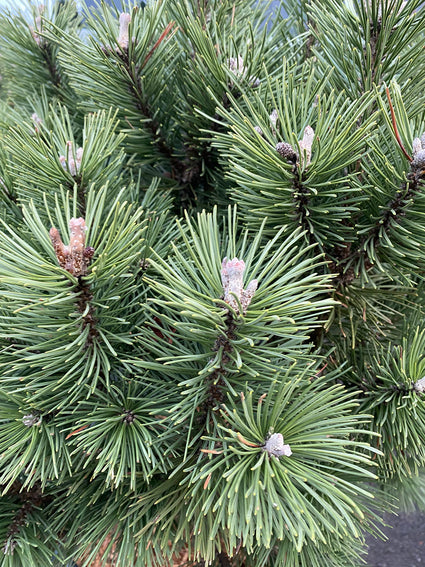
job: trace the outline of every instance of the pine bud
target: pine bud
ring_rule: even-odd
[[[67,143],[67,157],[60,155],[59,159],[65,171],[68,170],[70,174],[74,177],[78,174],[80,169],[83,155],[83,148],[78,148],[74,157],[73,147],[73,143],[69,140]]]
[[[303,140],[299,141],[299,145],[301,152],[301,166],[306,168],[310,165],[311,161],[312,146],[314,139],[314,130],[309,126],[307,126],[304,131]]]
[[[278,118],[278,112],[275,108],[269,116],[269,118],[271,125],[271,130],[274,135],[276,135],[276,129]],[[264,135],[264,133],[260,127],[255,125],[254,130],[257,132],[261,135]]]
[[[269,117],[271,123],[274,128],[276,128],[278,117],[278,113],[277,109],[273,109],[273,110]]]
[[[15,549],[17,544],[16,540],[12,539],[13,538],[8,538],[3,547],[2,550],[5,556],[6,555],[13,555],[13,553]]]
[[[124,50],[127,50],[129,45],[129,25],[131,21],[131,15],[127,13],[121,13],[119,19],[119,36],[117,42],[120,47]]]
[[[224,301],[230,305],[233,309],[238,310],[238,305],[233,294],[240,300],[243,289],[243,275],[245,268],[245,264],[242,260],[238,260],[236,257],[232,260],[224,259],[222,263],[222,267],[221,274],[224,293]]]
[[[311,126],[307,126],[304,131],[303,139],[299,141],[299,147],[301,151],[301,167],[305,168],[309,166],[311,162],[312,145],[314,140],[314,131]],[[276,145],[276,149],[280,155],[289,161],[295,162],[299,163],[299,158],[297,154],[289,143],[284,142],[280,142]]]
[[[95,249],[92,247],[86,247],[85,249],[84,247],[83,256],[88,260],[90,260],[93,256],[95,252]]]
[[[42,421],[41,417],[38,415],[30,414],[26,414],[28,415],[23,416],[22,421],[24,425],[28,427],[39,426],[41,425]]]
[[[42,124],[43,121],[42,120],[38,115],[38,114],[34,112],[31,116],[32,121],[36,124]]]
[[[424,393],[425,391],[425,377],[424,377],[420,379],[413,384],[413,389],[418,393]]]
[[[276,146],[276,150],[281,156],[289,161],[294,162],[296,162],[298,157],[292,146],[288,143],[284,142],[279,142]]]
[[[412,168],[416,169],[420,169],[425,168],[425,150],[421,150],[416,153],[416,154],[414,158],[411,163]]]
[[[237,58],[231,57],[227,60],[227,65],[230,71],[234,73],[237,77],[245,78],[247,73],[247,69],[244,65],[243,59],[239,54]],[[257,77],[250,77],[249,80],[251,85],[255,87],[260,85],[260,81]],[[232,82],[230,86],[233,86]]]
[[[258,285],[258,281],[256,280],[252,280],[248,285],[246,289],[242,293],[241,300],[240,300],[244,315],[246,313],[247,309],[251,302],[256,290],[257,290]]]
[[[95,250],[91,247],[85,247],[85,237],[86,227],[84,218],[72,218],[69,223],[70,233],[70,239],[69,246],[65,246],[62,241],[58,229],[51,227],[49,234],[60,266],[67,271],[76,277],[83,276],[87,274],[88,267],[90,260],[93,256]]]
[[[227,60],[227,64],[230,70],[231,71],[236,74],[239,74],[244,71],[243,60],[242,56],[238,56],[238,58],[231,57]]]
[[[33,134],[39,132],[39,127],[43,122],[41,118],[35,112],[31,115],[31,119],[34,125],[34,130],[31,130],[31,134]]]
[[[413,156],[417,155],[415,154],[422,150],[422,142],[420,138],[415,138],[413,141],[412,146],[412,150]]]
[[[413,159],[411,163],[411,166],[413,170],[421,169],[425,168],[425,134],[424,132],[420,138],[414,138],[412,145],[412,149]]]
[[[44,42],[44,38],[43,38],[39,35],[42,31],[42,20],[41,16],[45,10],[45,6],[41,3],[38,7],[38,14],[40,14],[36,17],[35,22],[36,30],[30,26],[30,30],[33,37],[38,46],[43,46]]]
[[[281,456],[291,456],[292,452],[290,446],[284,444],[284,439],[281,433],[272,433],[266,441],[263,447],[263,451],[266,451],[270,457],[278,458]]]
[[[135,415],[133,411],[129,410],[123,410],[123,413],[122,422],[126,424],[127,425],[131,425],[135,420],[137,416]]]
[[[245,269],[245,264],[243,260],[239,260],[235,257],[232,261],[224,258],[222,265],[221,275],[224,294],[224,301],[229,305],[237,312],[239,312],[238,300],[241,305],[243,313],[245,314],[247,309],[250,304],[258,285],[257,280],[252,280],[249,284],[246,290],[243,290],[243,277]]]

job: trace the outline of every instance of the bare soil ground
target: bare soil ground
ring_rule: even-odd
[[[417,567],[421,566],[425,567],[425,514],[415,513],[407,515],[391,516],[386,518],[387,522],[393,528],[387,528],[383,530],[389,539],[385,541],[369,539],[369,552],[367,558],[367,567]]]

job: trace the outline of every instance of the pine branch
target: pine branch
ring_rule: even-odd
[[[336,267],[340,274],[336,280],[345,284],[352,282],[358,271],[358,261],[360,260],[363,269],[367,272],[375,265],[379,257],[379,248],[391,242],[391,234],[396,231],[398,226],[403,227],[403,218],[417,208],[417,200],[421,198],[425,177],[425,153],[421,139],[415,138],[413,146],[414,158],[410,156],[404,147],[398,130],[395,112],[389,92],[387,87],[386,92],[391,114],[391,122],[394,136],[403,154],[408,160],[410,165],[409,170],[391,201],[382,208],[380,216],[375,223],[361,239],[354,252],[349,244],[340,255],[341,262]]]
[[[370,232],[367,239],[365,239],[364,243],[368,240],[372,240],[375,247],[379,246],[381,239],[381,235],[382,231],[389,232],[393,225],[402,222],[402,219],[409,207],[414,207],[414,198],[422,188],[425,177],[425,170],[419,169],[412,166],[410,171],[407,175],[407,179],[393,199],[388,205],[377,225]],[[363,254],[366,255],[366,250]]]
[[[10,102],[0,106],[0,230],[0,486],[0,531],[5,563],[22,567],[66,565],[72,556],[83,567],[95,564],[240,567],[302,564],[311,567],[336,567],[361,563],[365,531],[379,535],[380,514],[388,505],[378,483],[389,481],[388,493],[409,484],[406,500],[425,500],[415,476],[425,469],[425,283],[425,166],[424,99],[423,0],[281,0],[291,13],[269,15],[268,0],[169,0],[149,3],[142,9],[127,1],[118,9],[103,3],[87,11],[82,30],[73,0],[67,0],[45,10],[34,7],[32,22],[21,15],[0,16],[1,95]],[[188,209],[184,220],[176,222],[170,215],[172,207]],[[216,209],[237,201],[222,220]],[[393,100],[384,98],[384,81],[389,81]],[[192,208],[217,207],[194,216]]]
[[[315,23],[314,19],[309,11],[309,7],[311,3],[311,0],[307,0],[306,4],[307,8],[306,25],[309,32],[305,45],[305,59],[308,59],[314,55],[314,47],[317,40],[316,37],[317,32]]]
[[[81,278],[79,278],[78,284],[75,288],[75,291],[78,295],[78,300],[77,304],[79,313],[81,313],[83,317],[82,324],[83,333],[88,326],[88,330],[86,342],[86,347],[89,348],[93,345],[98,333],[96,326],[98,321],[96,317],[96,309],[92,303],[93,295],[90,289],[90,285]]]
[[[141,85],[141,74],[145,66],[156,50],[172,29],[174,22],[169,23],[145,58],[141,66],[134,59],[130,58],[130,52],[128,46],[114,52],[112,48],[104,47],[103,50],[107,56],[115,56],[121,61],[125,75],[129,80],[128,90],[132,96],[136,107],[147,120],[146,126],[150,132],[159,152],[171,162],[176,171],[181,167],[180,162],[174,157],[172,149],[161,132],[161,128],[159,123],[155,117],[147,101]]]
[[[88,281],[84,278],[87,274],[90,261],[95,253],[94,247],[85,247],[85,239],[86,225],[83,218],[76,219],[72,218],[69,223],[70,233],[70,245],[65,247],[56,228],[50,228],[50,237],[58,260],[61,267],[68,271],[71,275],[77,278],[78,284],[74,286],[70,283],[78,297],[77,305],[78,310],[82,317],[82,325],[81,330],[86,336],[86,348],[93,347],[94,339],[99,335],[96,327],[97,319],[95,315],[96,310],[91,301],[93,297]]]
[[[133,97],[135,106],[146,120],[145,127],[149,132],[156,148],[160,154],[168,161],[170,169],[165,175],[178,184],[180,196],[179,201],[180,210],[188,209],[194,196],[194,187],[198,186],[201,180],[207,185],[203,190],[208,191],[208,187],[205,173],[201,176],[201,164],[204,163],[208,167],[207,159],[210,154],[208,146],[200,155],[198,144],[199,140],[191,140],[186,134],[184,144],[177,148],[171,147],[165,136],[163,135],[161,126],[147,99],[142,87],[142,73],[145,66],[163,41],[167,39],[175,23],[170,21],[152,48],[146,56],[142,64],[138,64],[134,59],[134,50],[131,51],[126,47],[116,52],[107,48],[102,49],[109,56],[118,57],[122,62],[126,77],[131,79],[129,91]],[[216,162],[210,164],[210,168],[217,166]]]
[[[279,154],[286,159],[289,163],[293,163],[292,173],[293,177],[293,191],[292,195],[295,206],[295,214],[298,220],[299,225],[306,229],[307,238],[310,244],[314,244],[315,241],[311,224],[308,222],[310,214],[309,207],[309,203],[311,196],[311,192],[307,185],[303,184],[307,177],[306,171],[299,171],[300,159],[304,170],[310,164],[311,156],[311,149],[314,133],[310,126],[305,129],[311,139],[306,147],[302,141],[299,142],[302,156],[299,157],[290,144],[281,142],[275,146]]]
[[[48,43],[43,43],[40,47],[45,62],[50,75],[51,81],[60,94],[63,80],[59,71],[56,63],[54,59],[52,46]],[[58,95],[61,96],[61,94]]]
[[[218,563],[220,567],[232,567],[229,557],[226,552],[221,551],[217,556]]]
[[[33,9],[32,21],[27,21],[22,13],[17,15],[0,16],[0,25],[4,40],[0,58],[4,64],[3,72],[8,91],[9,98],[13,105],[20,104],[26,107],[28,103],[28,96],[34,92],[39,96],[45,90],[50,99],[57,98],[67,105],[74,115],[76,107],[75,93],[71,91],[67,77],[57,59],[58,51],[58,45],[47,37],[53,24],[69,35],[74,35],[81,25],[81,21],[78,16],[75,3],[71,0],[60,8],[53,3],[47,7],[41,4]],[[15,81],[16,73],[20,75],[20,81]]]
[[[219,404],[223,402],[226,396],[226,384],[223,378],[227,373],[226,366],[232,361],[228,355],[233,351],[232,341],[236,339],[235,331],[236,325],[232,313],[229,312],[224,321],[223,334],[217,338],[213,347],[213,352],[222,352],[219,367],[214,370],[207,378],[208,389],[209,393],[204,403],[205,408],[207,411]]]
[[[2,547],[3,555],[13,555],[16,547],[18,543],[17,538],[22,527],[28,523],[28,518],[33,510],[44,506],[51,501],[51,497],[43,494],[42,488],[39,483],[35,484],[30,490],[23,491],[23,486],[19,481],[15,481],[6,493],[11,497],[14,497],[21,505],[14,515],[6,535],[5,541]],[[0,489],[5,488],[0,486]]]

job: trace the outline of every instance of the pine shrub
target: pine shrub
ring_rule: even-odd
[[[53,1],[0,15],[0,541],[0,567],[206,567],[354,567],[364,564],[366,534],[381,535],[383,512],[425,506],[422,472],[425,464],[425,292],[425,15],[421,0],[283,0],[279,5],[261,0],[166,0],[78,9],[74,0]]]

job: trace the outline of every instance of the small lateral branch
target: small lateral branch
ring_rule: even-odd
[[[22,504],[21,506],[17,511],[8,529],[4,543],[1,549],[4,555],[13,555],[15,549],[18,544],[17,537],[22,527],[27,524],[29,515],[30,515],[34,508],[38,508],[42,507],[44,501],[48,500],[43,494],[41,488],[38,483],[31,491],[21,492],[22,485],[16,480],[12,487],[11,493],[17,495]]]
[[[90,289],[90,284],[82,277],[87,275],[90,262],[95,252],[94,247],[85,247],[85,242],[86,224],[84,218],[72,218],[69,223],[70,234],[69,245],[64,245],[58,230],[54,227],[51,228],[49,234],[59,265],[79,280],[74,289],[78,295],[78,311],[83,315],[82,329],[89,327],[87,339],[87,346],[91,345],[98,334],[96,327],[97,319],[95,315],[95,308],[91,303],[93,296]]]

